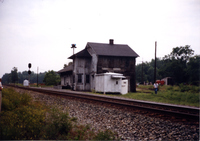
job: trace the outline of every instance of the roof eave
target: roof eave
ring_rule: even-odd
[[[135,56],[125,56],[113,55],[106,55],[96,54],[99,56],[104,56],[117,57],[123,57],[134,58],[141,57],[139,55]]]

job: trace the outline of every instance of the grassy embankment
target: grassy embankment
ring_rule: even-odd
[[[193,86],[180,84],[179,86],[169,86],[163,85],[165,86],[159,86],[159,90],[156,96],[152,85],[139,85],[136,89],[137,92],[135,93],[129,93],[125,95],[113,95],[113,94],[110,96],[116,96],[134,99],[141,100],[158,102],[163,103],[167,103],[180,105],[184,105],[191,106],[200,107],[200,102],[199,104],[200,98],[199,94],[200,92],[200,87],[198,86]],[[91,92],[94,94],[98,94],[100,93]],[[48,87],[46,86],[41,86],[44,87]],[[49,86],[52,87],[54,86]],[[105,94],[108,95],[110,94]]]
[[[120,97],[124,97],[134,99],[141,100],[158,102],[165,103],[176,104],[181,105],[185,105],[199,107],[199,94],[200,88],[197,86],[190,86],[181,84],[178,86],[159,86],[159,90],[156,96],[155,92],[154,94],[153,86],[145,86],[141,85],[138,87],[137,88],[137,92],[135,93],[129,93],[125,95],[119,95]]]
[[[2,92],[3,97],[2,102],[2,111],[0,114],[0,140],[58,140],[113,140],[115,135],[115,134],[109,130],[104,131],[96,133],[87,125],[79,125],[76,118],[71,118],[68,113],[69,112],[64,112],[60,110],[54,106],[49,107],[39,102],[33,101],[31,97],[26,93],[19,93],[11,89],[4,89]]]

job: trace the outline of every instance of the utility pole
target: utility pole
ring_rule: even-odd
[[[157,41],[155,41],[155,59],[154,72],[154,84],[156,81],[156,57],[157,45]]]
[[[143,77],[143,59],[142,62],[142,84],[144,84]]]
[[[37,67],[37,88],[38,86],[38,73],[39,67]]]
[[[74,66],[75,59],[74,52],[75,47],[76,49],[76,44],[72,44],[72,47],[71,47],[73,50],[73,79],[72,90],[75,90],[75,83],[74,85],[75,81],[75,77]]]

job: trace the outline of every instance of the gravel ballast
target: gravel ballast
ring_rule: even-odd
[[[83,102],[79,100],[68,99],[55,96],[48,95],[30,91],[28,93],[32,96],[35,101],[40,101],[48,105],[57,105],[60,109],[64,111],[68,111],[71,117],[77,117],[78,123],[82,124],[87,125],[87,124],[96,131],[108,129],[112,131],[117,133],[121,140],[199,140],[199,126],[195,125],[185,125],[181,123],[176,123],[169,121],[157,118],[149,117],[144,115],[136,114],[132,112],[124,111],[122,109],[118,109],[98,104],[87,102]],[[25,91],[23,90],[17,90],[20,91]]]

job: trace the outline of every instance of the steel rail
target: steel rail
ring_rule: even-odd
[[[84,99],[107,103],[114,104],[136,108],[138,108],[150,111],[155,111],[166,114],[177,116],[189,119],[196,120],[196,121],[199,120],[199,114],[200,108],[195,107],[185,106],[170,104],[159,103],[146,101],[130,99],[114,97],[103,95],[97,95],[88,93],[73,91],[59,90],[55,89],[51,89],[32,87],[26,87],[9,85],[8,86],[16,87],[22,89],[45,93],[58,95],[67,96],[78,98],[84,98]]]

